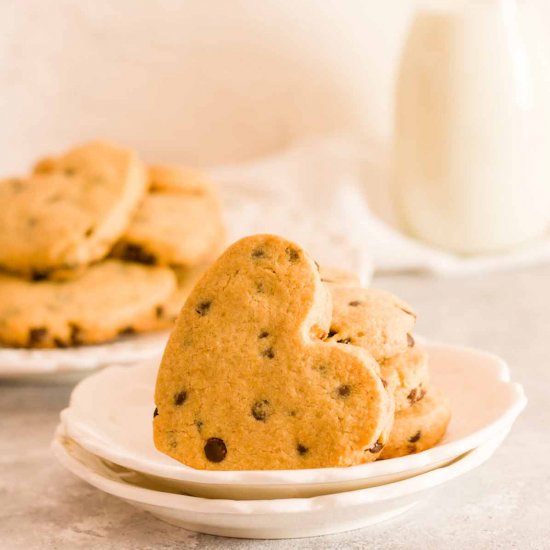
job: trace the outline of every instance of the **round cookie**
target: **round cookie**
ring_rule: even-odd
[[[413,405],[396,413],[393,426],[388,443],[384,447],[380,457],[382,459],[394,458],[423,451],[436,445],[444,435],[451,417],[451,410],[447,398],[436,388],[430,387],[424,398]]]
[[[157,167],[152,172],[151,190],[146,196],[114,251],[112,255],[152,265],[162,265],[191,266],[212,261],[219,253],[224,242],[225,234],[220,205],[214,189],[208,184],[197,177],[196,173],[175,167],[162,169]]]
[[[322,282],[331,285],[338,285],[356,287],[360,286],[359,276],[355,272],[348,270],[332,267],[320,266],[320,273]]]
[[[93,265],[79,277],[63,281],[41,281],[35,282],[5,274],[0,275],[0,342],[6,346],[44,348],[63,347],[104,342],[122,335],[164,328],[172,323],[164,316],[164,304],[176,288],[175,275],[167,268],[142,266],[111,260]]]
[[[414,346],[414,340],[411,334],[416,320],[416,315],[408,304],[388,292],[378,289],[353,287],[334,285],[329,285],[333,300],[333,315],[328,340],[362,347],[367,350],[379,361],[406,351],[408,347]]]
[[[144,167],[133,152],[104,143],[97,142],[75,148],[61,157],[42,160],[36,167],[33,175],[25,179],[13,179],[0,182],[0,264],[7,270],[38,279],[47,277],[54,270],[75,270],[104,257],[125,229],[131,216],[146,191],[146,176]]]
[[[389,391],[393,394],[395,401],[395,406],[396,412],[413,405],[424,397],[429,381],[428,354],[417,345],[398,355],[382,360],[380,364],[382,378],[387,382]]]
[[[229,248],[201,278],[184,305],[167,345],[157,377],[153,421],[154,441],[158,450],[193,468],[222,470],[289,469],[353,465],[374,460],[382,449],[385,433],[392,421],[392,400],[382,383],[376,362],[361,348],[325,342],[316,335],[327,332],[331,313],[330,296],[321,280],[314,261],[297,245],[276,236],[258,235],[240,240]]]

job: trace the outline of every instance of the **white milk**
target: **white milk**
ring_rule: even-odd
[[[536,12],[532,12],[528,1],[500,0],[441,1],[423,3],[414,20],[404,52],[397,86],[394,161],[394,194],[398,215],[406,230],[416,237],[438,246],[462,253],[474,253],[500,250],[538,236],[548,227],[550,220],[550,86],[544,24]]]

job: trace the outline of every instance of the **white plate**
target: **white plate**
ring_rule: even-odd
[[[414,455],[352,467],[296,470],[248,471],[209,471],[190,468],[157,451],[152,440],[153,395],[157,366],[155,362],[137,366],[131,369],[115,367],[108,368],[84,380],[73,391],[69,408],[60,414],[65,433],[85,449],[121,466],[153,476],[159,482],[197,496],[215,498],[254,499],[304,497],[368,487],[395,481],[419,474],[447,463],[510,427],[527,402],[521,386],[511,382],[507,365],[498,357],[474,350],[427,343],[432,379],[450,398],[454,414],[446,435],[437,447]]]
[[[112,464],[86,451],[76,443],[58,432],[52,446],[54,454],[64,466],[78,477],[99,489],[124,500],[135,507],[149,512],[161,519],[189,530],[210,534],[244,538],[298,538],[336,533],[368,526],[394,517],[406,511],[428,495],[430,490],[473,469],[488,459],[494,452],[506,435],[505,430],[474,450],[463,455],[449,465],[409,479],[377,487],[310,498],[267,500],[223,500],[207,499],[156,490],[145,476]]]
[[[0,378],[23,379],[51,379],[55,378],[68,379],[72,376],[76,378],[80,375],[107,365],[117,364],[126,365],[161,357],[164,350],[169,333],[165,331],[141,334],[125,337],[113,342],[103,344],[59,349],[29,349],[0,347]]]

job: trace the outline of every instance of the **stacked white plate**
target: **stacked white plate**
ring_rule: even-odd
[[[76,475],[99,489],[116,496],[166,521],[195,531],[226,536],[254,538],[294,538],[333,533],[364,527],[393,517],[411,508],[436,487],[475,468],[492,456],[527,403],[521,386],[510,381],[510,373],[505,363],[497,357],[480,351],[435,344],[426,344],[433,383],[441,388],[451,400],[453,417],[444,439],[434,448],[414,455],[352,467],[278,471],[205,471],[189,468],[158,452],[152,442],[153,393],[158,364],[157,360],[130,367],[110,366],[80,383],[73,392],[69,408],[63,410],[52,448],[59,461]]]

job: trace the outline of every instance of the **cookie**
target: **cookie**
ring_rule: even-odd
[[[275,236],[258,235],[245,238],[232,245],[201,278],[184,305],[167,345],[157,377],[153,421],[154,441],[158,450],[191,467],[216,470],[285,469],[344,466],[372,461],[380,454],[391,417],[391,398],[383,386],[376,361],[361,348],[325,342],[331,314],[330,295],[321,280],[314,261],[296,244]]]
[[[383,459],[398,457],[423,451],[436,445],[444,435],[451,417],[451,411],[449,403],[445,396],[436,388],[430,386],[424,398],[413,405],[396,413],[393,426],[389,440],[382,452],[381,457]]]
[[[50,158],[39,162],[33,175],[24,179],[13,179],[0,182],[0,265],[7,270],[38,279],[46,277],[56,270],[72,271],[82,267],[105,256],[125,229],[131,216],[146,191],[146,173],[142,164],[133,152],[104,143],[97,142],[78,147],[59,158]]]
[[[161,265],[192,266],[211,261],[219,254],[224,241],[225,233],[219,201],[212,187],[191,172],[166,167],[153,169],[151,188],[129,226],[114,250],[113,255],[126,259],[153,265]]]
[[[412,406],[424,397],[429,381],[428,354],[417,345],[400,354],[383,360],[380,363],[382,378],[388,383],[388,389],[394,396],[396,411]]]
[[[357,345],[369,351],[378,361],[402,353],[414,345],[414,340],[411,334],[416,320],[416,315],[408,304],[388,292],[379,289],[351,287],[336,285],[329,285],[333,300],[333,316],[328,340],[341,343]]]
[[[143,266],[112,260],[93,265],[79,277],[63,281],[43,281],[35,282],[5,274],[0,275],[0,342],[7,346],[39,348],[63,347],[104,342],[126,334],[163,328],[171,324],[165,317],[163,307],[168,298],[175,291],[176,283],[174,274],[167,268]]]
[[[320,273],[322,281],[327,284],[357,287],[360,286],[359,276],[353,271],[324,266],[320,266]]]

